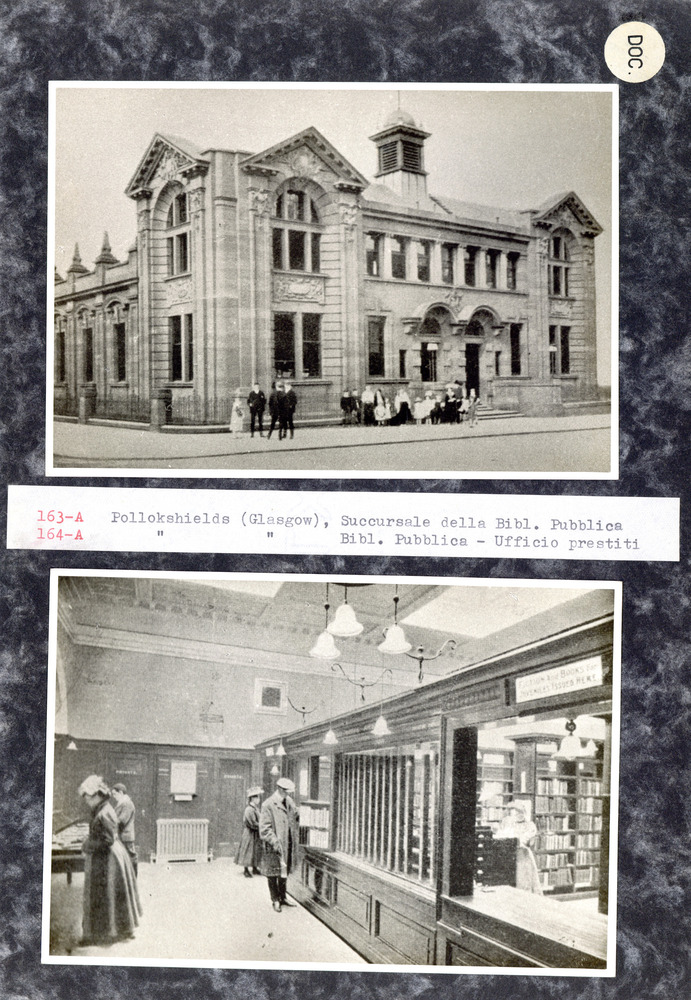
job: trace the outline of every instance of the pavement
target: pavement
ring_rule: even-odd
[[[50,955],[120,962],[124,959],[145,965],[147,960],[228,962],[325,963],[368,964],[322,922],[297,903],[276,913],[271,906],[266,878],[259,875],[248,880],[230,859],[218,859],[210,863],[140,864],[138,879],[143,915],[134,939],[105,946],[80,947],[84,873],[75,873],[69,886],[64,874],[51,876]]]
[[[447,468],[440,463],[440,450],[447,450],[448,472],[470,468],[457,449],[462,443],[481,442],[475,471],[494,471],[497,462],[490,457],[501,443],[509,459],[523,448],[527,437],[554,437],[551,450],[556,453],[558,465],[553,471],[609,472],[609,416],[600,414],[584,414],[559,417],[511,417],[482,420],[476,425],[406,425],[399,427],[296,427],[294,438],[280,441],[277,436],[264,437],[226,433],[155,433],[146,429],[55,421],[53,444],[55,469],[95,469],[160,470],[180,468],[202,471],[215,468],[236,469],[352,470],[375,469],[398,471],[409,469],[436,471]],[[579,449],[573,463],[569,464],[569,443],[585,433],[596,446],[596,455],[590,446]],[[411,449],[420,453],[410,465],[406,465],[405,454]],[[519,472],[514,459],[507,467]],[[531,472],[535,463],[522,466]]]

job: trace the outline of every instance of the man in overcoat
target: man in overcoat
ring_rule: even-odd
[[[296,866],[297,858],[299,816],[297,807],[291,795],[295,790],[294,783],[288,778],[279,778],[275,792],[262,804],[259,826],[259,834],[263,844],[262,872],[267,878],[272,905],[276,912],[281,912],[283,905],[293,906],[286,900],[287,880],[288,874]]]
[[[266,397],[258,383],[254,383],[248,397],[248,403],[250,414],[250,427],[251,437],[253,437],[255,432],[255,423],[258,427],[259,433],[263,438],[263,416],[266,404]]]

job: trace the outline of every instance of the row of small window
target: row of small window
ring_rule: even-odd
[[[113,380],[117,382],[125,382],[127,377],[126,327],[124,323],[115,323],[113,327],[113,361],[114,367]],[[93,327],[83,328],[82,336],[81,378],[84,382],[89,383],[94,381],[94,344]],[[66,335],[65,331],[58,329],[56,333],[55,348],[55,377],[57,382],[61,383],[67,381],[67,368]]]
[[[484,261],[484,288],[499,288],[499,262],[501,251],[496,249],[483,249],[476,246],[460,247],[456,244],[441,243],[441,281],[445,284],[456,285],[461,272],[465,286],[474,287],[479,284],[479,264]],[[409,273],[411,265],[408,250],[410,239],[392,235],[389,239],[390,247],[390,273],[392,278],[403,280],[415,278],[419,281],[428,283],[431,279],[432,241],[422,240],[414,241],[415,251],[413,265],[415,269],[414,274]],[[385,240],[384,234],[368,233],[365,238],[366,262],[366,273],[373,277],[382,277]],[[516,290],[518,263],[520,255],[517,251],[506,254],[506,289]]]

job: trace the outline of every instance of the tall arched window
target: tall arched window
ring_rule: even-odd
[[[187,194],[183,192],[176,195],[171,203],[167,213],[166,224],[167,274],[171,276],[188,272],[191,268],[189,214]]]
[[[278,194],[275,200],[272,230],[273,269],[317,273],[321,271],[321,227],[319,213],[315,202],[308,192],[296,187],[288,187]]]
[[[551,295],[559,297],[569,297],[569,274],[571,258],[570,247],[570,236],[564,232],[557,235],[553,235],[550,240],[549,281],[549,290]]]

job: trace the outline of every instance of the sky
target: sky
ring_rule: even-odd
[[[123,260],[136,235],[136,208],[124,192],[156,131],[184,137],[199,146],[259,152],[310,126],[316,127],[363,175],[372,180],[376,169],[375,145],[369,139],[400,104],[430,135],[424,151],[430,193],[503,208],[534,209],[554,194],[574,190],[605,230],[596,240],[598,376],[602,385],[610,382],[611,327],[610,306],[612,227],[612,90],[533,88],[526,89],[424,88],[415,85],[322,87],[250,85],[194,86],[83,86],[77,86],[57,85],[55,95],[55,266],[64,277],[77,242],[83,263],[91,269],[107,230],[114,255]]]

